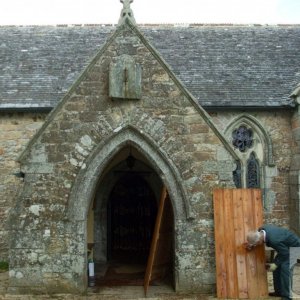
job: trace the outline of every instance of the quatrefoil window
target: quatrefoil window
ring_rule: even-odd
[[[247,128],[247,127],[243,125],[236,129],[234,130],[232,134],[233,141],[232,142],[232,143],[234,147],[239,149],[241,152],[245,152],[245,151],[253,146],[253,132],[252,130]]]

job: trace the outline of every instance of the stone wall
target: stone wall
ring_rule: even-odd
[[[270,209],[265,211],[265,215],[266,221],[281,225],[289,225],[289,220],[291,220],[291,227],[295,229],[299,228],[299,207],[298,192],[299,186],[298,181],[297,156],[297,152],[294,152],[294,163],[291,163],[291,149],[297,151],[297,144],[291,142],[292,138],[290,130],[290,112],[281,113],[280,116],[274,112],[261,112],[253,114],[265,127],[273,142],[273,150],[275,166],[268,182],[268,187],[271,195],[269,205]],[[1,232],[1,260],[8,260],[8,247],[7,215],[15,200],[19,186],[22,185],[22,180],[11,174],[19,172],[19,164],[15,161],[30,139],[41,126],[44,122],[46,114],[20,113],[2,113],[1,118],[1,168],[1,200],[1,222],[3,230]],[[225,131],[226,127],[238,114],[221,112],[217,113],[211,113],[215,124],[217,124],[221,131]],[[293,117],[292,126],[297,133],[298,116],[298,112],[296,112]],[[199,230],[202,231],[209,224],[201,224],[208,221],[198,221]],[[205,249],[207,243],[201,238],[197,243]],[[289,186],[287,181],[288,177],[288,172],[290,163],[292,167],[290,171],[290,179],[291,185]],[[211,222],[209,226],[212,230],[213,226]],[[212,258],[211,264],[215,264]],[[291,198],[292,202],[288,202]],[[290,187],[291,195],[289,192]]]
[[[299,147],[297,142],[294,145],[291,141],[290,124],[291,112],[286,112],[281,114],[270,112],[262,112],[253,114],[265,127],[270,134],[273,144],[275,167],[270,168],[270,180],[266,183],[269,190],[268,199],[268,209],[265,214],[267,221],[278,224],[288,225],[291,220],[290,226],[295,230],[300,227],[299,222],[299,188],[298,163]],[[0,260],[8,261],[8,235],[7,218],[9,210],[13,206],[19,186],[22,185],[22,179],[12,175],[20,171],[19,164],[16,160],[34,134],[42,125],[47,114],[23,113],[2,113],[0,121],[1,133],[0,139],[1,189],[1,216],[0,220],[1,224],[0,255]],[[222,113],[211,113],[215,124],[217,124],[221,131],[225,131],[226,127],[233,119],[237,117],[238,113]],[[292,124],[295,140],[297,141],[297,137],[299,118],[299,112],[294,113]],[[290,187],[287,182],[288,176],[289,164],[292,166],[289,175]],[[294,157],[291,164],[291,149],[293,149]]]
[[[293,115],[292,120],[292,131],[294,139],[294,142],[292,146],[293,154],[290,172],[290,203],[290,212],[291,228],[297,232],[300,236],[300,114],[299,105],[297,105],[296,110]]]
[[[10,209],[14,205],[17,193],[19,188],[22,183],[22,178],[15,177],[14,173],[20,173],[20,167],[16,160],[29,141],[44,122],[46,114],[22,113],[1,113],[0,116],[0,173],[0,261],[8,261],[8,228],[7,219]]]
[[[273,112],[269,111],[253,112],[246,113],[237,111],[231,112],[222,112],[210,113],[215,123],[222,132],[225,132],[228,126],[241,115],[247,115],[257,122],[257,124],[261,126],[269,137],[271,142],[271,149],[273,161],[273,164],[269,165],[266,156],[266,154],[263,162],[264,168],[262,169],[264,178],[263,182],[264,188],[264,196],[265,222],[286,226],[290,226],[290,211],[291,207],[290,198],[289,172],[291,167],[296,166],[292,161],[292,150],[294,147],[294,139],[291,127],[291,120],[292,112],[287,110],[288,111]],[[230,135],[227,137],[230,143]],[[266,140],[266,146],[270,146]]]

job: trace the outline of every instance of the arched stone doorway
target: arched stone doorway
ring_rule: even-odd
[[[95,198],[91,210],[93,222],[93,258],[95,262],[96,280],[96,285],[143,285],[145,272],[149,255],[161,192],[163,184],[160,178],[144,156],[137,149],[127,146],[119,151],[104,172],[99,181]],[[166,283],[171,284],[174,280],[173,276],[174,262],[174,223],[173,208],[169,200],[165,206],[165,214],[163,218],[163,227],[161,231],[162,237],[160,246],[164,251],[158,251],[158,258],[155,262],[154,274],[153,278],[156,283]]]
[[[172,228],[172,251],[173,268],[172,273],[175,291],[184,290],[185,282],[180,278],[185,278],[185,271],[180,263],[180,256],[182,245],[181,237],[185,234],[185,226],[182,226],[186,220],[193,218],[193,212],[179,173],[172,160],[157,146],[150,136],[145,137],[142,133],[129,126],[122,129],[116,135],[100,144],[93,150],[93,154],[82,168],[74,183],[69,200],[67,216],[69,228],[73,238],[77,242],[77,246],[81,249],[85,251],[80,258],[77,268],[79,272],[75,283],[81,291],[85,291],[88,285],[87,274],[86,269],[88,257],[87,253],[89,241],[88,233],[89,221],[91,212],[97,221],[98,217],[102,222],[92,226],[95,230],[94,250],[96,262],[107,262],[107,205],[109,196],[118,178],[114,174],[119,163],[125,165],[131,146],[135,158],[146,166],[152,170],[150,175],[144,177],[150,185],[158,202],[163,185],[166,187],[169,195],[168,204],[170,208],[172,219],[169,223]],[[101,234],[96,233],[97,229]],[[147,179],[150,176],[151,180]]]

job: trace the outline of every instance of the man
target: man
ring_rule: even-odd
[[[279,296],[283,299],[291,299],[291,295],[292,271],[293,266],[290,266],[290,247],[300,247],[300,238],[295,234],[287,229],[278,227],[273,225],[264,225],[256,231],[252,231],[247,234],[247,241],[245,244],[246,249],[251,250],[256,246],[265,243],[268,247],[272,247],[277,253],[273,263],[268,265],[268,270],[273,272],[273,279],[275,294],[270,293],[271,296]]]

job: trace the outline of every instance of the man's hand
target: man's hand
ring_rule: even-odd
[[[270,264],[266,264],[266,267],[267,271],[273,272],[277,269],[277,265],[274,263],[268,263]]]
[[[252,250],[254,248],[253,245],[249,244],[248,242],[244,242],[243,244],[244,248],[248,250]]]

